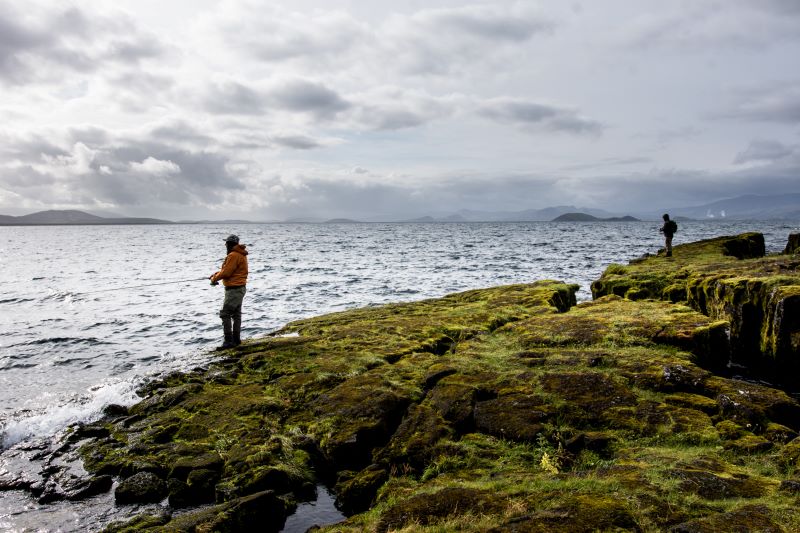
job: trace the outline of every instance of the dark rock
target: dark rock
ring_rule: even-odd
[[[207,529],[197,528],[197,530],[205,530],[223,533],[235,533],[245,531],[261,531],[268,533],[280,531],[284,525],[287,511],[286,504],[272,491],[264,491],[230,501],[223,506],[223,512],[217,514],[214,520],[210,521]]]
[[[381,466],[374,464],[361,471],[338,482],[335,487],[337,507],[347,514],[353,514],[365,511],[370,508],[374,501],[376,493],[389,477],[389,472]]]
[[[765,533],[784,533],[785,531],[782,527],[771,519],[769,509],[763,505],[745,505],[736,510],[726,513],[718,513],[710,516],[689,521],[675,526],[670,529],[670,533],[714,533],[718,532],[733,533],[750,533],[754,532]]]
[[[533,442],[542,431],[543,423],[549,419],[550,415],[545,400],[539,396],[519,394],[502,395],[495,399],[476,403],[474,412],[475,426],[477,431],[517,441]]]
[[[333,427],[333,431],[320,441],[320,449],[328,461],[342,468],[362,465],[368,461],[373,449],[385,445],[399,424],[405,411],[411,400],[406,392],[398,390],[380,375],[368,373],[348,380],[322,395],[313,402],[314,413],[323,418],[334,418],[337,422]]]
[[[706,471],[683,469],[675,469],[670,473],[674,477],[681,480],[680,486],[682,490],[696,494],[704,498],[712,500],[731,498],[754,498],[762,496],[766,493],[767,487],[762,483],[754,479],[746,477],[722,477]]]
[[[765,244],[763,235],[760,233],[747,233],[731,238],[723,242],[723,255],[733,256],[739,259],[747,259],[764,257],[765,253]]]
[[[379,462],[384,460],[396,465],[404,464],[414,468],[421,468],[428,462],[437,442],[444,438],[451,437],[453,433],[439,414],[428,406],[414,405],[409,410],[408,414],[403,420],[386,447],[378,453],[376,458]]]
[[[459,432],[469,432],[474,425],[473,414],[478,392],[474,386],[460,383],[438,383],[430,393],[428,397],[431,404],[446,420],[450,421]]]
[[[584,450],[592,451],[602,455],[608,452],[610,446],[614,443],[616,439],[613,435],[603,432],[581,432],[568,440],[565,444],[565,449],[572,454],[577,454]]]
[[[429,390],[434,386],[442,379],[453,374],[457,373],[457,369],[447,365],[437,364],[433,364],[426,374],[424,380],[424,389]]]
[[[156,475],[150,472],[140,472],[120,482],[115,491],[115,501],[120,504],[137,503],[153,503],[161,501],[168,494],[167,483]]]
[[[783,480],[780,485],[779,490],[790,493],[795,494],[800,493],[800,480]]]
[[[189,383],[181,386],[169,388],[158,394],[152,396],[131,407],[129,411],[132,415],[143,414],[151,414],[162,411],[176,405],[186,398],[189,394],[197,392],[202,389],[202,385],[198,383]]]
[[[220,472],[224,464],[223,460],[216,452],[211,452],[196,456],[187,456],[182,458],[175,462],[169,474],[169,478],[176,478],[185,481],[193,470],[207,470],[216,472]]]
[[[272,490],[281,493],[289,491],[290,478],[286,471],[272,466],[255,468],[245,479],[240,482],[239,494],[245,495],[268,490]]]
[[[124,406],[117,404],[108,404],[103,410],[103,415],[109,417],[114,418],[128,416],[128,408]]]
[[[800,233],[794,233],[789,235],[787,244],[783,252],[785,254],[795,254],[800,253]]]

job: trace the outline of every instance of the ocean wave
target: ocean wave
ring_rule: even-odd
[[[4,299],[0,300],[0,304],[22,303],[35,301],[35,299],[33,298],[24,298],[21,297],[17,298],[12,298]]]
[[[93,346],[100,345],[114,344],[112,342],[100,340],[94,337],[83,338],[81,337],[51,337],[47,338],[38,339],[11,346],[29,345],[57,344],[70,345],[84,344]]]
[[[6,449],[21,441],[35,437],[51,436],[70,425],[80,422],[87,422],[98,419],[104,406],[111,404],[132,405],[140,399],[135,393],[135,383],[121,381],[113,383],[106,383],[92,389],[86,395],[66,401],[50,398],[45,394],[39,401],[44,402],[49,400],[59,405],[49,408],[43,408],[33,413],[27,410],[18,412],[4,421],[4,425],[0,430],[0,449]]]

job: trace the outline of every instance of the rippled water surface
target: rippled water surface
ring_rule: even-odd
[[[212,225],[0,227],[0,269],[4,274],[0,292],[0,450],[30,437],[51,435],[70,423],[93,418],[108,403],[132,404],[137,383],[166,371],[195,367],[209,357],[208,350],[220,342],[221,330],[217,313],[224,290],[209,286],[206,278],[217,269],[225,253],[223,238],[234,231],[250,249],[250,275],[244,307],[243,337],[260,336],[275,330],[291,320],[359,306],[434,297],[461,290],[553,278],[582,285],[578,299],[590,299],[589,285],[610,262],[623,262],[659,248],[662,243],[657,223],[472,223],[468,224]],[[769,252],[782,249],[789,233],[799,231],[797,222],[682,222],[675,243],[747,231],[763,231]],[[0,506],[0,526],[16,527],[28,515],[18,508],[20,498],[3,496]]]

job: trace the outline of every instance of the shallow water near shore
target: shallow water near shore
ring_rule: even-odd
[[[137,385],[164,372],[194,368],[214,356],[208,350],[219,342],[221,328],[216,313],[223,296],[220,287],[210,287],[205,278],[218,267],[224,254],[223,237],[237,231],[250,251],[250,277],[244,311],[244,337],[257,336],[272,332],[291,320],[338,310],[397,301],[416,300],[474,288],[555,278],[581,285],[579,299],[590,299],[589,284],[612,262],[624,263],[662,245],[657,223],[635,223],[386,224],[304,225],[204,225],[0,228],[0,266],[7,275],[0,296],[0,447],[7,448],[26,439],[50,436],[71,423],[97,417],[105,404],[133,404]],[[0,526],[12,531],[85,530],[88,524],[100,527],[111,518],[105,510],[114,502],[108,495],[77,504],[35,505],[25,493],[5,493],[0,500]],[[682,222],[676,243],[747,231],[764,232],[769,252],[782,250],[788,234],[799,230],[797,222]],[[0,471],[10,465],[0,455]],[[172,280],[169,284],[145,286]]]

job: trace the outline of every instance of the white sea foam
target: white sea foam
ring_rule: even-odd
[[[7,420],[0,434],[0,447],[7,448],[30,437],[44,437],[53,435],[71,424],[96,420],[104,407],[110,404],[131,405],[140,399],[134,392],[135,386],[132,382],[118,381],[103,384],[92,388],[87,394],[67,401],[45,392],[35,401],[40,405],[50,403],[56,404],[51,408],[40,408],[32,412],[27,410]]]

